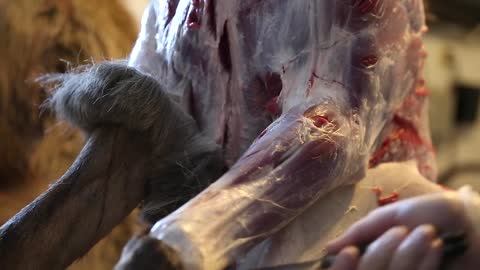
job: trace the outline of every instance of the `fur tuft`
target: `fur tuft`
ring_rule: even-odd
[[[119,125],[133,131],[141,132],[146,140],[150,142],[151,148],[151,176],[149,180],[148,194],[143,211],[144,218],[149,222],[154,222],[175,209],[202,190],[222,173],[223,167],[220,157],[220,148],[200,134],[193,118],[181,109],[179,105],[173,101],[163,89],[160,83],[151,77],[143,74],[132,68],[120,63],[107,62],[78,70],[62,75],[53,75],[44,79],[45,83],[58,82],[59,86],[48,102],[59,117],[68,121],[89,133],[96,129],[111,125]]]
[[[49,101],[50,106],[54,109],[58,117],[62,118],[87,131],[91,131],[96,128],[105,125],[123,125],[129,129],[143,131],[152,127],[160,119],[163,112],[173,110],[166,94],[155,80],[138,72],[134,69],[122,64],[114,63],[105,63],[89,67],[78,73],[78,69],[66,74],[53,76],[48,82],[56,80],[61,83]]]

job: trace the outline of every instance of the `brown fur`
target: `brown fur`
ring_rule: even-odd
[[[49,113],[40,114],[39,107],[47,96],[46,89],[39,88],[34,79],[45,73],[63,72],[67,69],[68,61],[72,65],[84,64],[85,60],[99,60],[111,58],[123,58],[127,56],[135,40],[137,31],[135,22],[117,1],[101,0],[14,0],[0,0],[0,154],[0,225],[36,197],[64,173],[78,153],[84,140],[80,133],[65,124],[56,122]],[[118,258],[123,244],[132,235],[133,225],[131,220],[116,228],[108,238],[99,243],[95,249],[85,258],[70,269],[111,269]]]
[[[136,25],[121,5],[114,1],[101,0],[97,1],[73,0],[68,1],[56,0],[44,0],[36,1],[20,0],[16,1],[0,0],[0,32],[3,36],[0,40],[0,113],[0,179],[0,184],[9,186],[39,175],[37,170],[52,172],[51,168],[45,168],[44,157],[36,155],[32,157],[32,153],[44,137],[48,127],[45,117],[39,117],[38,107],[45,97],[45,92],[33,82],[34,78],[45,73],[66,71],[66,63],[62,59],[77,65],[87,59],[121,58],[127,56],[136,38]],[[63,172],[64,166],[59,166],[57,170]],[[74,152],[73,157],[78,151],[78,147]]]

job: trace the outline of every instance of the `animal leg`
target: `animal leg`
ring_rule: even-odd
[[[85,147],[75,162],[65,175],[47,191],[0,228],[0,260],[6,269],[63,269],[84,254],[137,206],[144,199],[166,208],[172,198],[185,200],[208,183],[208,176],[215,175],[217,148],[197,133],[194,121],[175,104],[163,91],[159,83],[129,67],[117,64],[99,64],[79,73],[74,73],[55,78],[62,82],[50,103],[59,115],[85,130],[90,137]],[[162,214],[161,209],[147,207],[149,215],[157,216]],[[193,181],[198,185],[191,190],[185,190]],[[198,179],[207,179],[203,183]]]

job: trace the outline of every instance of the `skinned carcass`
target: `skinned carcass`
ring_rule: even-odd
[[[426,177],[434,181],[433,151],[428,132],[424,85],[420,74],[424,56],[421,37],[425,30],[422,2],[413,0],[399,1],[186,1],[153,2],[144,20],[143,31],[130,61],[134,66],[167,84],[173,96],[177,96],[196,120],[202,132],[218,144],[223,145],[225,162],[229,169],[221,178],[194,199],[155,225],[149,235],[175,251],[177,263],[187,269],[221,269],[234,263],[259,243],[275,235],[320,198],[338,187],[361,181],[368,169],[385,162],[415,160],[415,167]],[[293,256],[278,256],[295,261]],[[124,261],[125,269],[132,262]],[[305,247],[298,247],[299,252],[305,251]],[[393,183],[387,186],[395,190]]]
[[[170,267],[181,269],[222,269],[228,267],[245,268],[299,262],[319,254],[326,239],[335,235],[332,229],[309,245],[296,241],[295,252],[286,247],[288,235],[315,235],[306,230],[297,230],[299,222],[319,222],[318,227],[325,231],[331,224],[345,228],[360,216],[341,218],[351,206],[364,212],[397,199],[440,190],[424,178],[435,180],[435,168],[427,124],[426,95],[420,73],[424,56],[421,37],[425,30],[422,1],[416,0],[347,0],[333,1],[301,0],[230,1],[172,0],[153,1],[145,14],[142,31],[130,59],[130,67],[107,63],[88,68],[80,73],[60,77],[61,85],[52,99],[52,105],[58,113],[92,135],[82,155],[60,182],[4,227],[0,233],[0,245],[8,246],[12,252],[47,237],[62,215],[76,216],[85,214],[84,220],[93,226],[82,226],[73,220],[64,225],[61,232],[77,249],[63,251],[61,265],[67,264],[84,252],[144,198],[143,212],[146,219],[154,223],[165,215],[165,208],[174,209],[185,199],[186,190],[193,194],[226,171],[224,175],[195,198],[165,218],[158,221],[148,234],[128,244],[118,269],[154,269]],[[33,230],[31,216],[49,213],[39,226],[40,237],[16,241],[13,235]],[[376,179],[389,171],[402,171],[411,170],[412,180],[403,188],[401,179],[378,183]],[[45,269],[52,264],[46,258],[58,251],[63,239],[57,236],[40,256],[33,254]],[[391,167],[376,167],[381,163],[412,161]],[[9,264],[16,270],[22,262],[10,259]],[[339,207],[337,198],[351,202]],[[88,200],[87,206],[75,204],[79,200]],[[61,199],[66,202],[61,208],[55,203]],[[0,259],[7,258],[9,253],[0,253]],[[336,217],[322,216],[329,211]]]

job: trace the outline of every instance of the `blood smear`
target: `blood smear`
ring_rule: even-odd
[[[382,206],[393,203],[399,200],[399,194],[397,192],[393,192],[393,193],[386,197],[382,198],[377,198],[377,204],[380,206]]]
[[[377,186],[370,189],[374,192],[377,198],[377,204],[380,206],[382,206],[393,203],[399,200],[399,196],[400,197],[398,192],[393,192],[389,195],[385,197],[382,197],[383,193],[383,190],[381,189],[382,188]]]

